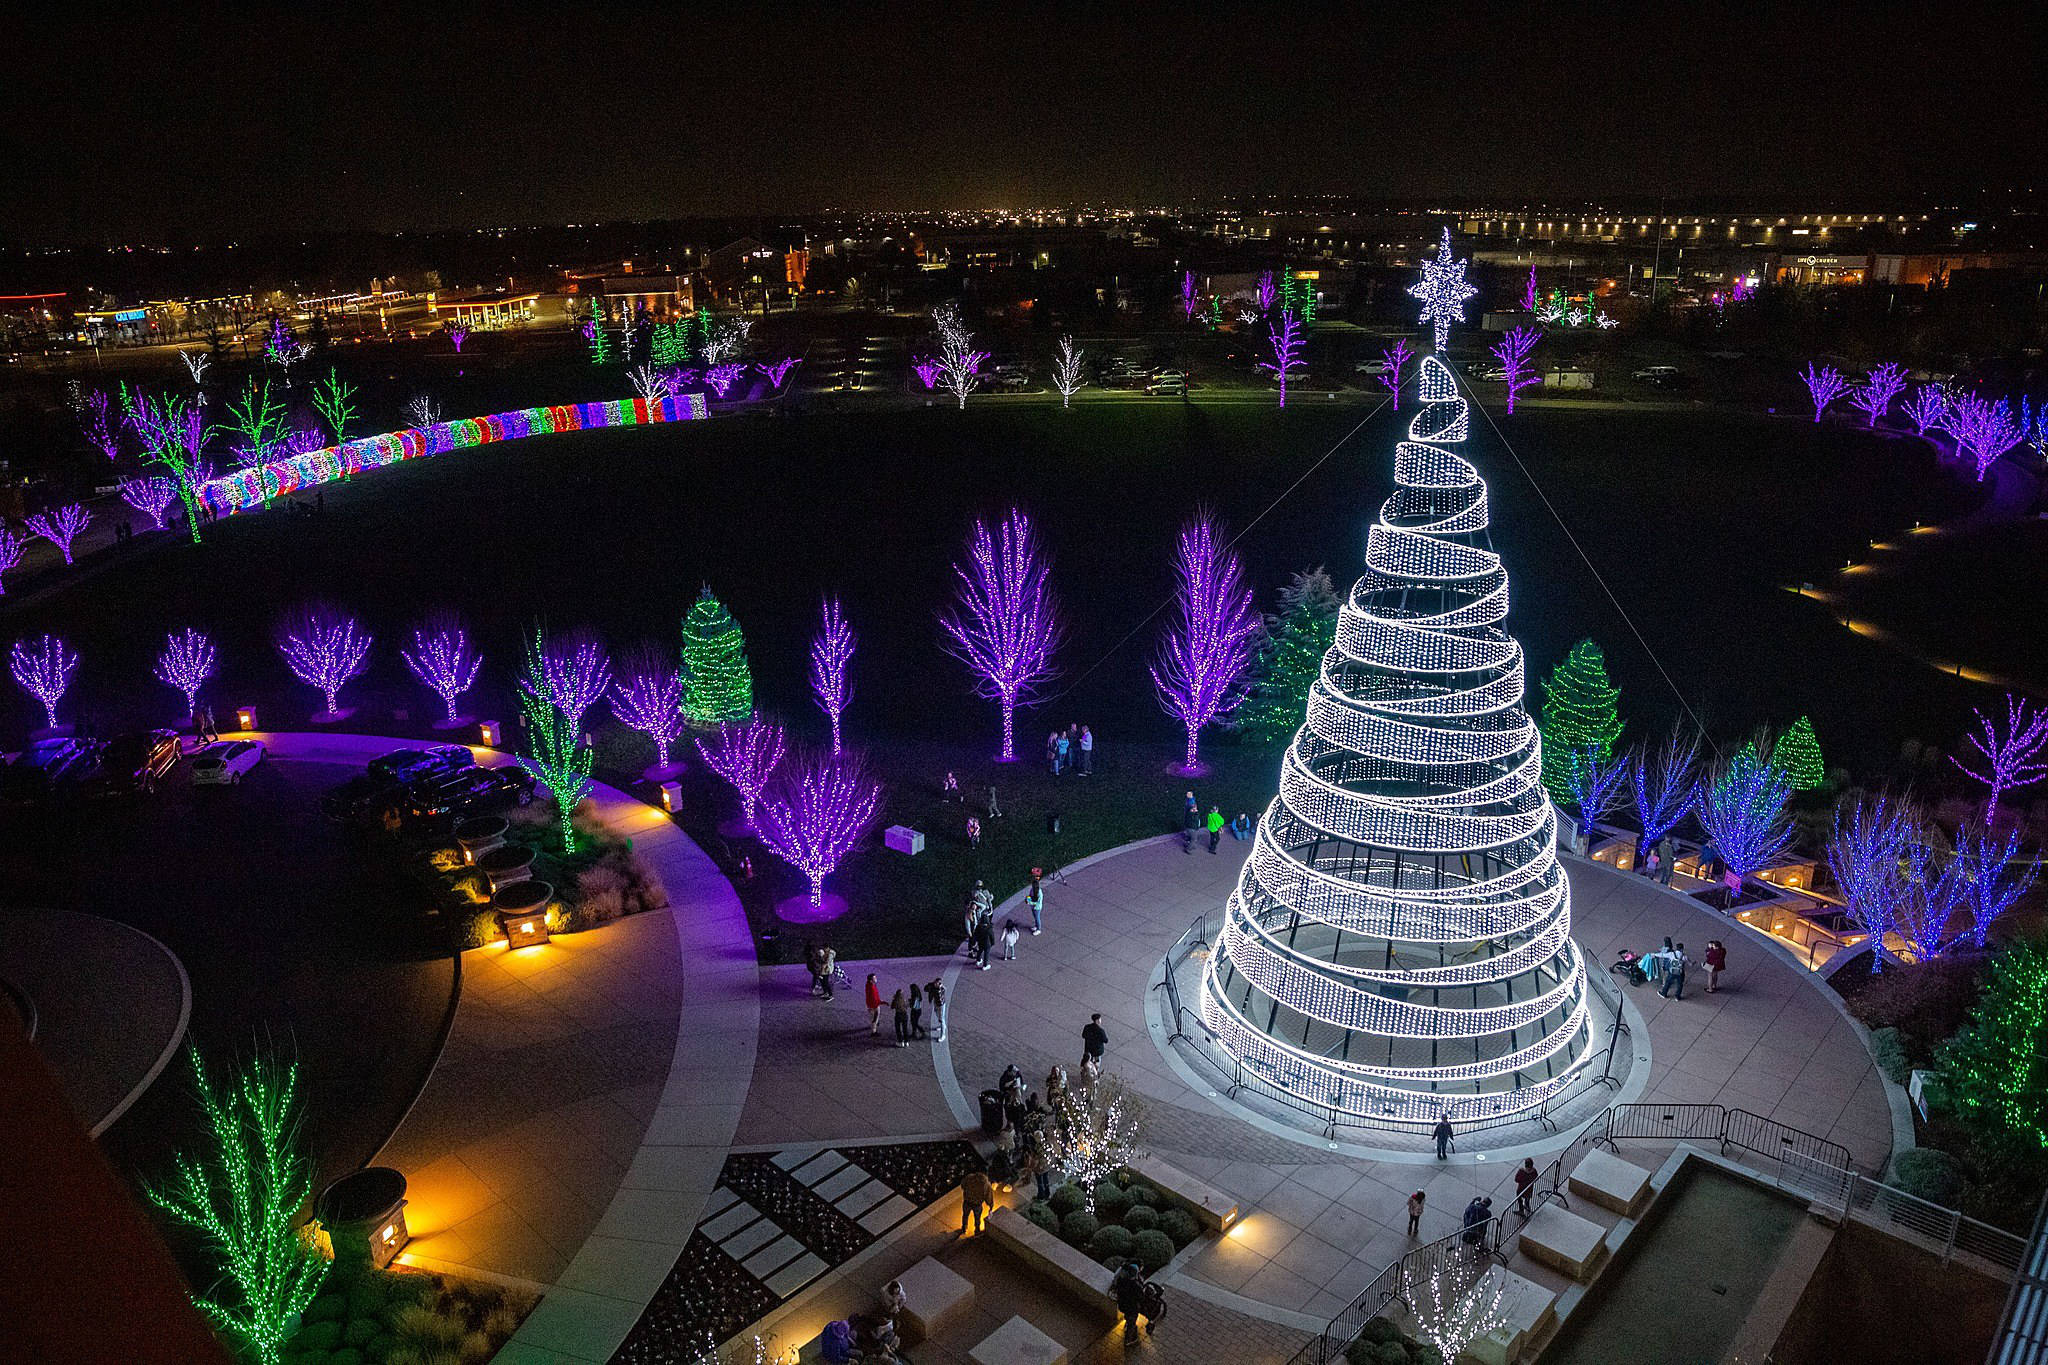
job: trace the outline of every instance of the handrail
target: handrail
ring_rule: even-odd
[[[1431,1279],[1444,1265],[1458,1261],[1504,1260],[1505,1237],[1501,1233],[1502,1214],[1407,1251],[1381,1271],[1317,1336],[1312,1338],[1289,1360],[1288,1365],[1337,1365],[1368,1323],[1401,1297],[1412,1272],[1421,1272],[1421,1279]]]

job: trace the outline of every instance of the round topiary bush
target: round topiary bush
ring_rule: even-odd
[[[1135,1180],[1129,1184],[1126,1192],[1133,1205],[1158,1206],[1162,1201],[1159,1193],[1154,1187]]]
[[[1957,1159],[1947,1152],[1930,1148],[1915,1148],[1900,1153],[1894,1158],[1890,1182],[1916,1197],[1954,1208],[1962,1195],[1964,1183],[1963,1171]]]
[[[1097,1184],[1094,1191],[1095,1209],[1098,1218],[1105,1224],[1119,1223],[1123,1221],[1125,1211],[1131,1206],[1128,1192],[1110,1180],[1106,1179]]]
[[[1123,1218],[1124,1225],[1135,1233],[1153,1229],[1159,1227],[1161,1216],[1158,1210],[1148,1205],[1138,1204],[1130,1206]]]
[[[299,1354],[322,1353],[331,1351],[340,1345],[341,1323],[335,1319],[318,1322],[305,1324],[292,1339],[292,1346]]]
[[[1025,1209],[1024,1216],[1035,1225],[1048,1232],[1058,1236],[1060,1229],[1060,1217],[1046,1201],[1034,1200]]]
[[[1159,1229],[1169,1237],[1177,1248],[1183,1248],[1195,1240],[1199,1234],[1199,1227],[1192,1215],[1181,1209],[1175,1208],[1162,1211],[1159,1216]]]
[[[347,1316],[346,1293],[330,1291],[322,1293],[309,1304],[302,1315],[302,1323],[310,1324],[314,1322],[343,1319]]]
[[[381,1321],[373,1318],[355,1318],[348,1321],[343,1328],[343,1341],[346,1346],[364,1347],[382,1331]]]
[[[1069,1182],[1059,1186],[1052,1191],[1048,1201],[1053,1211],[1062,1217],[1082,1209],[1088,1200],[1086,1194],[1079,1185]]]
[[[1061,1236],[1066,1242],[1078,1248],[1085,1248],[1100,1228],[1099,1220],[1093,1214],[1080,1210],[1065,1215],[1061,1222]]]
[[[1154,1229],[1133,1233],[1133,1253],[1148,1274],[1159,1271],[1172,1259],[1175,1249],[1170,1239],[1163,1232]]]
[[[1114,1225],[1102,1225],[1090,1240],[1087,1249],[1089,1254],[1099,1261],[1114,1266],[1131,1256],[1133,1249],[1133,1234],[1125,1228]]]

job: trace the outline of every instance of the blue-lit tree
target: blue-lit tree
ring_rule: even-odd
[[[1687,816],[1697,799],[1700,779],[1700,739],[1696,731],[1689,734],[1675,727],[1669,737],[1653,752],[1645,741],[1636,754],[1631,767],[1636,811],[1642,834],[1641,848],[1645,851],[1658,843]]]
[[[1767,738],[1760,735],[1758,741],[1721,764],[1701,790],[1698,814],[1721,858],[1742,879],[1769,865],[1788,845],[1793,834],[1786,809],[1791,793],[1791,778],[1770,760]]]

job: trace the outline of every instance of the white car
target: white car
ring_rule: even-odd
[[[200,750],[192,759],[192,780],[194,785],[236,785],[263,760],[265,749],[261,742],[253,740],[217,741]]]

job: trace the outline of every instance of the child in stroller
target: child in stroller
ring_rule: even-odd
[[[1649,979],[1643,965],[1644,957],[1632,950],[1623,948],[1609,970],[1629,986],[1645,985]]]

